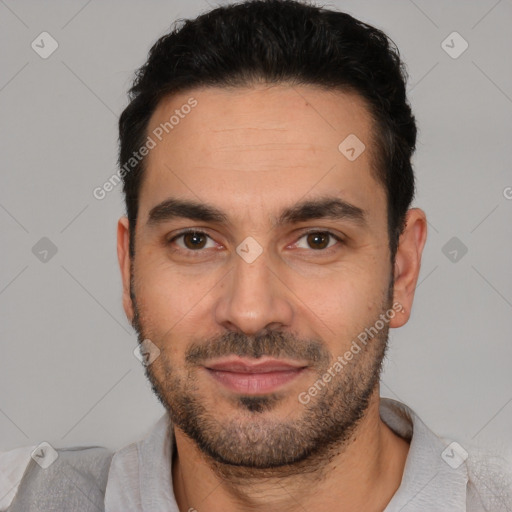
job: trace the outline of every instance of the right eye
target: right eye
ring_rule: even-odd
[[[205,233],[201,231],[188,229],[179,233],[168,240],[167,244],[170,245],[174,243],[181,249],[179,250],[196,252],[202,249],[215,247],[215,242]],[[209,238],[213,245],[207,246],[208,240]]]

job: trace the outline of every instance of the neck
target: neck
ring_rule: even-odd
[[[200,452],[196,444],[175,427],[176,447],[172,467],[173,489],[180,511],[192,510],[212,512],[262,512],[270,510],[282,512],[295,511],[299,509],[352,512],[363,510],[370,512],[383,510],[399,487],[409,447],[408,443],[394,434],[379,417],[379,390],[377,386],[365,415],[360,421],[351,436],[343,444],[331,447],[322,454],[315,454],[301,463],[266,470],[224,465],[213,461]]]

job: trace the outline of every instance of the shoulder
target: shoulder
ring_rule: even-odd
[[[58,459],[61,459],[61,467],[71,468],[75,471],[80,471],[82,474],[87,475],[101,487],[105,484],[109,468],[114,452],[105,447],[97,446],[88,446],[86,447],[73,447],[57,449]]]
[[[468,503],[475,504],[482,508],[474,508],[475,511],[480,510],[491,510],[494,512],[509,511],[509,507],[512,503],[512,463],[509,458],[478,447],[473,447],[468,449],[469,455],[466,461],[466,465],[468,473],[468,484],[467,488],[468,496]]]
[[[106,448],[97,446],[83,447],[74,447],[55,449],[46,443],[42,443],[34,451],[26,468],[11,506],[7,510],[14,512],[20,511],[65,510],[66,503],[75,503],[79,510],[87,511],[92,510],[103,510],[103,499],[111,460],[113,453]]]

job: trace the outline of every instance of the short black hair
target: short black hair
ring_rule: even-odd
[[[158,39],[150,50],[146,63],[138,69],[129,94],[130,102],[119,118],[119,164],[121,168],[146,141],[149,120],[162,98],[201,86],[244,87],[262,81],[271,84],[313,85],[330,90],[356,93],[364,100],[373,121],[375,148],[372,152],[374,177],[384,186],[387,196],[389,247],[393,264],[401,233],[405,229],[406,215],[415,194],[415,181],[411,161],[416,142],[416,123],[406,96],[407,73],[397,47],[385,33],[344,13],[294,0],[250,0],[216,8],[191,20],[178,20],[167,34]],[[142,158],[127,172],[122,174],[130,235],[130,257],[135,255],[134,241],[139,195],[146,159]]]

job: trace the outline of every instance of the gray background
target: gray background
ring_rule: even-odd
[[[177,18],[192,17],[209,8],[207,1],[59,1],[47,2],[0,0],[0,140],[1,162],[0,209],[1,254],[0,277],[0,450],[47,441],[56,447],[95,444],[117,448],[142,436],[164,412],[145,380],[143,367],[132,353],[137,341],[121,307],[121,284],[115,249],[116,220],[124,212],[120,186],[100,202],[91,193],[115,172],[117,152],[117,118],[127,102],[126,93],[135,69],[143,63],[151,45]],[[412,407],[434,431],[465,443],[510,450],[512,426],[512,222],[512,141],[511,0],[451,1],[404,0],[385,2],[377,1],[341,1],[328,3],[384,30],[397,44],[410,72],[409,95],[420,129],[415,165],[419,190],[414,205],[425,209],[429,220],[429,233],[411,320],[405,327],[390,332],[391,345],[383,379],[382,394],[400,399]],[[43,30],[50,33],[60,46],[48,59],[42,59],[30,46]],[[468,42],[469,48],[457,58],[450,57],[441,44],[454,30]],[[46,236],[57,247],[56,255],[40,253]],[[452,52],[462,48],[460,39],[447,39]]]

